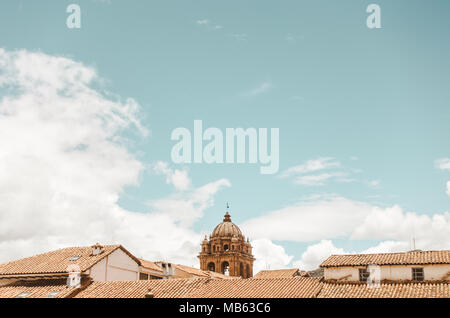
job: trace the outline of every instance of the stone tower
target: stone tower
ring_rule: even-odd
[[[253,276],[253,263],[255,259],[252,254],[252,247],[248,239],[243,236],[239,227],[232,222],[228,210],[224,217],[223,222],[216,226],[208,240],[206,235],[201,245],[201,251],[198,256],[200,260],[200,269],[207,270],[225,274],[231,276],[240,276],[243,278],[249,278]]]

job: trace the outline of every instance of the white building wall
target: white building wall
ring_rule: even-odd
[[[431,264],[429,265],[392,265],[380,266],[381,272],[381,280],[412,280],[412,268],[419,267],[424,267],[424,279],[428,281],[431,280],[450,280],[450,270],[450,264]],[[359,268],[367,268],[363,266],[357,266],[353,267],[336,267],[324,268],[324,278],[326,279],[348,281],[359,281]]]
[[[104,258],[90,269],[90,277],[95,281],[111,281],[134,280],[139,280],[139,266],[136,261],[127,254],[121,249],[117,249],[111,254]]]

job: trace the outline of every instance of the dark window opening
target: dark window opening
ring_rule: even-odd
[[[139,280],[148,280],[149,276],[149,275],[144,273],[140,273],[139,276]]]
[[[359,280],[362,282],[367,282],[367,281],[370,276],[370,272],[366,269],[368,268],[363,268],[365,269],[359,269]]]
[[[424,281],[424,269],[422,268],[412,268],[412,279],[415,281]]]

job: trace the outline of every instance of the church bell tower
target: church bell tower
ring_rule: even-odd
[[[243,236],[239,227],[232,222],[228,210],[229,206],[227,204],[227,209],[222,223],[218,224],[213,231],[209,238],[205,237],[201,245],[201,251],[198,256],[200,260],[200,269],[207,270],[227,275],[245,278],[249,278],[253,276],[253,263],[255,259],[252,254],[252,247],[248,239]]]

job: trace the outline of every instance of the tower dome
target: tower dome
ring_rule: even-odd
[[[220,273],[227,275],[236,277],[249,278],[253,276],[253,263],[255,259],[252,254],[252,250],[250,242],[246,240],[238,226],[232,222],[228,211],[229,206],[227,203],[227,209],[223,221],[215,227],[212,233],[209,237],[209,240],[205,237],[201,244],[201,250],[198,256],[200,260],[200,269]]]
[[[227,211],[224,217],[223,222],[216,226],[211,235],[211,238],[222,237],[242,237],[242,233],[238,226],[234,224],[231,220],[231,218],[228,212]]]

